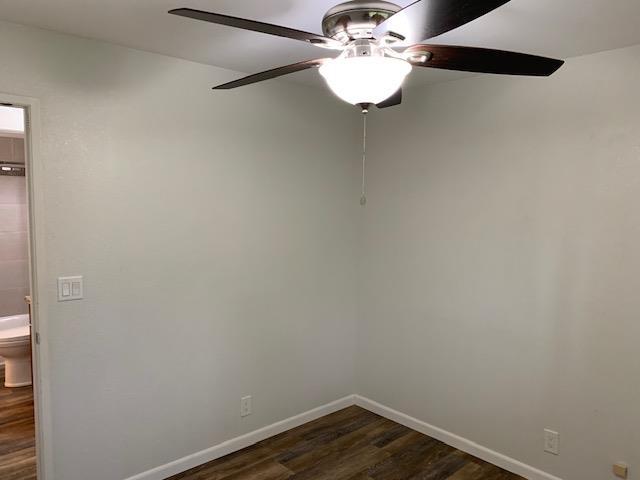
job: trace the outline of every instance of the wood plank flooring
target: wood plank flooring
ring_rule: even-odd
[[[484,480],[521,480],[521,478],[442,443],[363,409],[353,406],[271,438],[243,450],[172,477],[168,480]],[[2,386],[0,390],[0,480],[36,480],[33,396],[31,387],[9,389]],[[0,379],[3,383],[3,369],[0,365]]]
[[[424,435],[358,407],[353,406],[304,425],[254,445],[248,448],[174,476],[167,480],[390,480],[521,480],[522,478],[471,456]]]
[[[35,434],[33,396],[32,387],[16,388],[11,389],[4,387],[4,366],[0,366],[0,480],[36,480]]]

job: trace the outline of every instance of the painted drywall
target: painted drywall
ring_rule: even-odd
[[[25,177],[0,175],[0,317],[28,313],[28,308],[24,298],[29,292],[28,247],[27,221],[28,217],[27,208]],[[4,140],[0,137],[0,143]]]
[[[551,79],[525,79],[485,76],[443,84],[424,90],[407,90],[403,107],[370,118],[369,202],[363,215],[359,335],[357,369],[358,393],[567,480],[600,480],[612,477],[611,463],[623,460],[632,465],[630,478],[640,480],[640,356],[638,352],[640,288],[640,46],[573,59]],[[544,454],[542,437],[545,426],[560,432],[560,456]]]
[[[353,182],[353,159],[358,159],[358,145],[352,140],[359,127],[358,113],[310,87],[268,83],[232,92],[211,92],[211,86],[241,75],[203,65],[0,22],[0,92],[37,98],[40,102],[40,148],[43,171],[35,186],[46,207],[36,237],[38,252],[47,260],[44,275],[47,333],[51,379],[53,477],[47,480],[120,480],[334,400],[353,392],[353,351],[356,311],[354,254],[359,193]],[[84,275],[84,301],[56,303],[56,276]],[[240,419],[240,397],[253,394],[253,415]]]

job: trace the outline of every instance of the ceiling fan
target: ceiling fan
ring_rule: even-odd
[[[466,24],[509,2],[511,0],[419,0],[404,8],[386,1],[370,0],[353,0],[335,6],[326,13],[322,22],[323,35],[316,34],[266,23],[188,8],[171,9],[170,14],[306,42],[322,48],[342,52],[335,58],[324,58],[305,61],[259,73],[215,87],[213,89],[232,89],[317,67],[330,88],[338,97],[367,111],[372,104],[384,109],[402,103],[402,83],[413,67],[423,67],[483,73],[534,76],[550,76],[563,65],[564,61],[519,53],[473,47],[419,44],[424,41]]]

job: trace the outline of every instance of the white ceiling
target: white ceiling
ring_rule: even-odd
[[[299,61],[326,56],[327,51],[303,43],[172,16],[165,13],[171,8],[188,7],[254,19],[320,33],[322,15],[338,1],[334,0],[20,0],[0,0],[0,19],[44,28],[227,68],[241,72],[251,73]],[[632,45],[640,43],[640,0],[513,0],[501,8],[467,25],[439,37],[431,42],[489,47],[564,58]],[[412,74],[412,84],[423,84],[458,78],[467,74],[420,69]],[[291,80],[320,85],[316,71],[291,75]],[[398,5],[406,6],[414,0],[397,0]]]

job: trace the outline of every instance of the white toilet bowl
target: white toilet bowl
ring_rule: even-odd
[[[29,319],[29,315],[17,315],[13,316],[0,318],[0,355],[5,361],[5,387],[22,387],[32,385],[31,352],[31,345]]]

